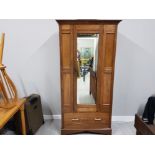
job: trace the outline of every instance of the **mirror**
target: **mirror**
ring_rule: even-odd
[[[91,104],[95,104],[96,98],[97,81],[96,76],[97,67],[98,55],[98,50],[99,34],[85,34],[81,33],[83,34],[77,34],[77,104],[81,104],[86,105]]]

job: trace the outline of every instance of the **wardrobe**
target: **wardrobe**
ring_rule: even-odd
[[[114,73],[115,63],[116,47],[117,27],[120,21],[121,20],[56,20],[59,25],[60,51],[60,59],[61,89],[61,111],[62,117],[61,134],[72,134],[84,132],[89,132],[103,134],[112,134],[111,124],[112,112],[113,89]]]

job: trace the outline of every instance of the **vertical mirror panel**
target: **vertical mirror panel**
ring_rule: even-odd
[[[83,34],[83,33],[77,35],[77,76],[77,104],[89,105],[90,104],[95,104],[96,100],[96,96],[97,92],[96,93],[97,87],[97,79],[96,74],[97,70],[98,54],[98,50],[99,34]]]

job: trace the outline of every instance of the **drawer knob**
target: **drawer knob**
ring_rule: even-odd
[[[96,118],[93,120],[97,121],[101,121],[103,119],[99,118]]]
[[[73,118],[72,121],[78,121],[80,119],[76,118]]]

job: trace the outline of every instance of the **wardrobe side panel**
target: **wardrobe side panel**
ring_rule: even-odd
[[[61,33],[60,38],[60,42],[61,48],[60,46],[61,54],[61,89],[62,107],[62,112],[65,113],[69,112],[73,112],[73,27],[70,25],[61,25],[60,28]]]
[[[104,66],[102,74],[102,89],[101,94],[102,92],[101,110],[103,112],[108,112],[111,116],[112,106],[113,89],[113,85],[114,67],[115,61],[116,39],[116,32],[117,26],[115,25],[104,25],[103,45],[104,59],[103,64],[104,62]],[[109,121],[111,121],[110,119]]]

